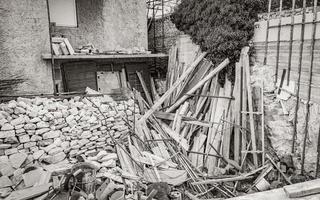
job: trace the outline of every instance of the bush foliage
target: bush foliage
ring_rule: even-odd
[[[224,71],[225,73],[219,73],[222,78],[227,72],[231,81],[233,80],[231,75],[234,73],[234,66],[239,58],[241,49],[249,43],[253,36],[254,32],[254,23],[257,21],[258,13],[266,12],[268,7],[268,0],[182,0],[181,4],[178,5],[171,17],[172,21],[180,31],[190,35],[193,41],[200,46],[202,50],[208,52],[208,58],[211,59],[214,64],[218,64],[226,58],[230,58],[231,64]],[[283,0],[284,8],[291,8],[291,0]],[[278,0],[273,0],[272,10],[276,11],[278,7]],[[296,7],[302,7],[302,0],[296,0]]]

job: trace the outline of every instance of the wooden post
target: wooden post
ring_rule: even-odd
[[[249,117],[250,123],[250,130],[252,143],[253,159],[255,167],[258,167],[258,160],[257,153],[255,152],[257,149],[256,143],[256,139],[253,112],[252,90],[251,86],[250,69],[249,62],[249,58],[248,53],[249,47],[245,47],[242,51],[243,61],[243,63],[246,75],[247,92],[248,98]]]
[[[294,20],[295,4],[295,0],[292,0],[292,4],[291,17],[290,32],[289,49],[288,67],[287,78],[287,84],[289,87],[290,75],[291,70],[292,56],[292,52],[293,38],[294,24]]]
[[[264,61],[264,65],[268,64],[267,63],[267,58],[268,48],[269,32],[270,20],[270,16],[271,8],[272,0],[269,0],[268,9],[267,24],[266,36],[265,45],[265,50]]]

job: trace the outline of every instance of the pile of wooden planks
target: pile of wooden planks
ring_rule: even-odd
[[[151,95],[146,88],[147,102],[136,92],[136,97],[139,102],[140,108],[144,113],[136,125],[136,133],[142,142],[148,141],[153,152],[163,158],[171,160],[187,171],[192,186],[195,192],[207,195],[207,181],[201,182],[200,179],[225,175],[227,170],[233,169],[240,175],[242,171],[260,169],[265,166],[264,143],[263,86],[257,91],[253,91],[250,78],[249,56],[248,55],[249,47],[243,48],[239,61],[236,65],[235,84],[231,83],[226,76],[224,85],[219,84],[218,79],[219,72],[230,64],[228,58],[215,67],[206,57],[206,53],[199,53],[190,65],[179,63],[178,50],[174,45],[170,52],[167,79],[167,91],[160,98],[153,87]],[[216,185],[216,189],[226,197],[234,197],[234,193],[221,185]],[[225,181],[238,181],[253,178],[250,176],[239,176]],[[253,98],[253,93],[258,95],[259,102]],[[216,182],[208,181],[215,186]]]

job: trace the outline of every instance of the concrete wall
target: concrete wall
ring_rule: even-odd
[[[145,1],[135,0],[76,0],[77,8],[78,24],[78,28],[60,27],[56,27],[56,32],[65,35],[70,41],[74,48],[90,43],[100,50],[112,50],[122,48],[144,47],[147,50],[147,29],[146,6]]]
[[[310,23],[305,25],[304,38],[305,42],[304,42],[302,58],[302,67],[300,87],[300,98],[307,99],[309,75],[309,70],[311,62],[311,42],[313,25]],[[301,11],[297,12],[294,19],[293,39],[292,58],[291,57],[292,65],[290,75],[290,81],[293,81],[297,85],[299,66],[300,44],[301,40],[301,24],[302,18]],[[282,26],[280,36],[280,49],[278,77],[280,78],[283,69],[287,69],[289,60],[289,49],[290,31],[291,17],[287,16],[283,16],[281,22]],[[311,98],[314,102],[320,103],[320,28],[320,24],[317,22],[314,55],[314,65],[312,77],[312,83],[313,82]],[[267,22],[264,17],[263,19],[255,24],[255,34],[253,38],[256,52],[256,59],[259,63],[263,63],[265,54],[265,44],[267,29]],[[269,29],[268,45],[267,64],[275,69],[276,64],[278,33],[279,28],[275,27]],[[270,22],[270,26],[275,26],[279,24],[279,16],[274,15]],[[306,13],[306,22],[312,22],[313,17],[313,13]],[[318,11],[318,20],[320,20],[320,14]]]
[[[4,94],[23,93],[53,93],[53,88],[50,64],[41,59],[41,54],[50,52],[48,20],[47,14],[46,1],[44,0],[0,0],[0,89],[0,93]],[[2,87],[5,82],[6,86]]]

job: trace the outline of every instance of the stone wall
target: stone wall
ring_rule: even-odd
[[[49,37],[49,30],[46,1],[42,0],[0,0],[0,83],[0,94],[24,93],[52,93],[53,91],[52,73],[50,64],[41,59],[41,54],[50,52]]]
[[[113,50],[121,48],[125,48],[142,47],[146,49],[148,48],[147,43],[147,29],[146,6],[144,1],[133,0],[129,1],[125,0],[77,0],[76,2],[78,19],[78,28],[60,27],[56,27],[56,32],[62,34],[70,40],[70,42],[74,48],[90,43],[100,50]]]
[[[129,131],[130,127],[133,123],[135,112],[137,118],[140,116],[138,106],[134,104],[133,100],[115,102],[105,97],[84,98],[76,97],[69,100],[60,100],[41,98],[30,99],[22,98],[17,99],[4,104],[0,104],[0,174],[11,178],[14,183],[15,172],[21,168],[36,165],[41,162],[52,164],[60,162],[67,158],[70,161],[78,155],[92,156],[103,150],[104,151],[114,152],[110,135],[117,139],[121,137],[125,138]],[[116,165],[113,159],[112,163],[103,163],[111,167]]]

